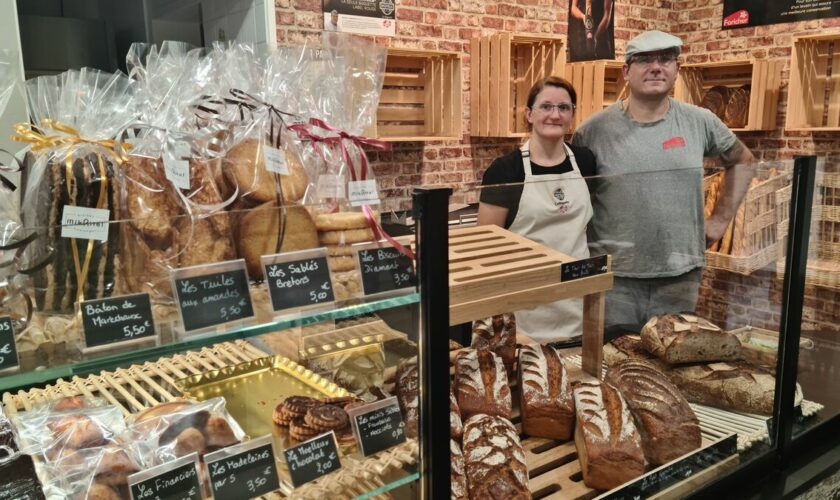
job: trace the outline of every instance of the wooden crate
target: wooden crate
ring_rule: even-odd
[[[790,174],[780,170],[763,168],[757,171],[758,182],[749,189],[742,203],[745,210],[743,233],[744,243],[744,250],[736,255],[706,250],[706,263],[709,267],[723,269],[740,274],[749,275],[773,262],[777,258],[779,241],[778,229],[777,192],[790,183]],[[708,196],[712,182],[724,173],[719,172],[704,179],[704,193]]]
[[[471,92],[470,97],[471,135],[485,137],[526,137],[525,113],[528,92],[535,82],[547,76],[564,76],[566,55],[564,39],[505,33],[497,34],[471,39],[470,82]]]
[[[606,60],[570,63],[566,65],[566,77],[573,85],[577,93],[577,104],[574,124],[575,128],[590,116],[616,102],[627,97],[628,88],[623,76],[623,62]]]
[[[811,228],[805,281],[808,285],[840,289],[840,174],[817,172],[812,211]],[[787,240],[791,192],[791,187],[789,186],[779,191],[778,215],[780,240],[784,242]],[[782,244],[778,247],[777,276],[783,279],[785,261],[786,245]]]
[[[840,33],[793,37],[793,43],[786,113],[785,130],[800,131],[840,131]]]
[[[388,53],[382,91],[378,108],[375,128],[369,135],[388,141],[461,140],[462,136],[462,59],[460,53],[403,49],[388,49]]]
[[[749,85],[750,89],[749,107],[745,127],[731,128],[735,131],[773,130],[775,126],[783,60],[766,60],[752,59],[747,60],[691,64],[681,65],[675,89],[675,98],[696,105],[700,105],[706,92],[713,87],[718,86],[734,89]]]

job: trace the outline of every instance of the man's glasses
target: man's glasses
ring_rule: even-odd
[[[663,54],[644,54],[633,56],[630,63],[635,63],[641,66],[648,66],[657,60],[661,66],[665,66],[676,62],[678,58],[677,54],[669,53]]]
[[[576,107],[572,104],[565,103],[559,104],[543,103],[535,107],[538,110],[542,113],[546,114],[550,114],[555,108],[562,114],[567,114],[572,112]]]

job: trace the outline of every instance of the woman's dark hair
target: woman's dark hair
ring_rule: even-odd
[[[577,94],[572,84],[567,80],[561,77],[555,76],[549,76],[537,81],[530,89],[527,99],[527,107],[532,110],[537,96],[547,87],[552,87],[561,88],[567,91],[574,107],[576,107],[577,99]],[[530,123],[527,123],[528,130],[530,131],[532,127]]]

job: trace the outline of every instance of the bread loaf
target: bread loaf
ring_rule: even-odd
[[[583,475],[584,484],[590,488],[608,490],[642,475],[645,470],[645,460],[641,445],[641,439],[626,403],[617,389],[607,383],[580,383],[574,389],[574,395],[577,418],[575,434],[575,442]]]
[[[455,439],[450,439],[451,465],[450,470],[451,500],[466,500],[469,498],[466,480],[463,454],[459,444]]]
[[[568,373],[561,357],[553,347],[545,345],[526,345],[521,348],[519,356],[520,404],[523,430],[528,436],[562,440],[570,440],[575,419],[574,403]]]
[[[636,335],[625,335],[614,339],[603,346],[604,359],[607,365],[611,366],[625,359],[633,359],[644,360],[649,362],[661,370],[666,370],[670,366],[649,353],[644,348],[640,336]]]
[[[463,432],[463,425],[459,408],[453,391],[450,389],[450,438],[460,441]]]
[[[694,450],[701,446],[701,434],[698,419],[684,397],[663,373],[651,364],[642,360],[627,359],[610,367],[607,372],[606,380],[618,389],[628,404],[641,437],[643,450],[647,461],[654,465],[662,465]]]
[[[478,351],[474,349],[465,349],[457,355],[455,366],[456,394],[458,406],[461,411],[462,418],[468,418],[473,415],[480,414],[498,415],[510,419],[511,411],[511,395],[507,377],[501,358],[490,351]]]
[[[511,373],[516,356],[516,322],[514,313],[505,313],[473,322],[471,347],[479,350],[486,349],[491,350],[501,357],[507,370]]]
[[[641,336],[643,346],[647,351],[670,364],[715,361],[737,360],[742,358],[740,342],[734,335],[724,332],[720,328],[708,321],[688,313],[653,316],[642,329]]]
[[[524,455],[516,429],[508,419],[492,415],[478,414],[465,421],[463,447],[467,480],[469,487],[469,498],[473,500],[499,499],[514,500],[532,498],[528,489],[528,475]]]
[[[773,413],[775,386],[775,378],[769,372],[744,362],[728,362],[726,363],[709,363],[675,367],[668,373],[671,379],[688,401],[719,408],[768,415]],[[796,395],[796,404],[800,403],[802,398],[801,388],[797,384]]]
[[[405,421],[405,425],[406,435],[411,438],[417,438],[419,417],[418,395],[419,385],[419,375],[416,356],[402,361],[397,369],[396,380],[396,389],[398,402]]]

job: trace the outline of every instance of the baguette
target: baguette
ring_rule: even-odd
[[[733,218],[728,225],[725,231],[721,242],[720,249],[720,253],[725,255],[729,255],[732,248],[732,244],[733,234],[735,223],[735,219]]]

